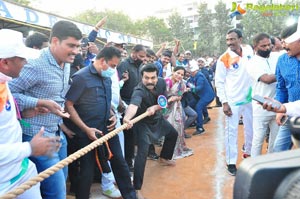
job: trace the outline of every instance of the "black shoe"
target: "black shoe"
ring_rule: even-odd
[[[200,135],[205,133],[205,129],[203,128],[197,128],[197,130],[192,134],[195,135]]]
[[[205,117],[203,120],[203,124],[209,123],[208,122],[212,119],[210,117]]]
[[[184,133],[184,138],[187,138],[185,139],[190,138],[192,137],[192,136],[186,133]]]
[[[241,119],[239,119],[239,125],[243,125],[243,120]]]
[[[236,165],[234,164],[231,164],[227,165],[227,171],[230,175],[235,176],[237,171]]]
[[[155,154],[149,154],[147,157],[147,159],[154,160],[155,160],[155,161],[159,159],[159,156],[158,155],[154,153]]]
[[[190,124],[189,128],[191,128],[196,127],[196,123],[194,122],[191,124]]]

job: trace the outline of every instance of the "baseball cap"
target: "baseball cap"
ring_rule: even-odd
[[[26,47],[23,40],[23,34],[20,32],[14,30],[8,29],[1,29],[0,32],[0,58],[4,58],[19,57],[27,59],[34,59],[40,56],[40,51],[35,49]]]
[[[198,58],[197,61],[204,61],[202,62],[206,63],[206,60],[205,59],[201,57],[202,58]]]
[[[190,63],[190,72],[194,72],[200,69],[199,68],[199,67],[196,61],[192,60]]]
[[[211,57],[207,59],[207,63],[208,65],[212,63],[214,61],[213,58],[212,59]]]
[[[288,37],[289,38],[287,38],[283,40],[287,43],[291,43],[299,39],[300,39],[300,16],[298,19],[297,31]]]
[[[184,54],[192,54],[191,51],[187,50],[187,52],[186,50]]]

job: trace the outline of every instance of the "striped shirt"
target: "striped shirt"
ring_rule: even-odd
[[[22,70],[19,77],[9,82],[9,86],[13,95],[17,101],[21,111],[25,109],[32,108],[36,107],[38,100],[41,99],[53,100],[61,106],[64,106],[65,99],[65,95],[69,87],[70,64],[66,63],[63,68],[58,65],[49,48],[47,48],[42,50],[39,58],[33,60],[29,60]],[[55,133],[58,129],[58,125],[62,122],[61,117],[51,113],[41,114],[31,118],[24,118],[25,121],[31,125],[28,127],[22,126],[23,133],[30,136],[33,136],[38,133],[41,127],[44,126],[46,132]]]

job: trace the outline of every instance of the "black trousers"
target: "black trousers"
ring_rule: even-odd
[[[137,154],[135,158],[134,167],[134,188],[139,191],[142,187],[144,175],[145,168],[149,147],[149,146],[153,141],[153,139],[157,139],[161,137],[161,136],[165,136],[164,144],[163,144],[161,152],[160,157],[166,159],[172,159],[178,135],[177,131],[174,128],[167,120],[161,119],[157,125],[156,124],[157,128],[153,128],[148,124],[143,122],[139,122],[135,124],[133,128],[135,135],[137,139]]]
[[[135,139],[134,134],[132,129],[127,129],[129,130],[123,130],[124,136],[124,149],[125,159],[129,167],[132,167],[133,165],[134,153]]]
[[[128,166],[124,158],[123,158],[118,136],[115,136],[109,140],[109,144],[111,151],[113,155],[112,159],[110,160],[111,166],[116,182],[121,193],[124,199],[136,199],[136,194],[131,182],[129,170]],[[77,177],[77,181],[75,191],[76,199],[89,199],[90,190],[93,180],[95,168],[95,154],[94,150],[93,150],[79,159],[80,164],[79,167],[79,173]],[[73,141],[76,142],[78,149],[82,148],[91,143],[90,139],[87,137],[75,137]]]

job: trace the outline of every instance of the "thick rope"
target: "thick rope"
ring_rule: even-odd
[[[127,124],[123,124],[123,125],[107,134],[102,137],[101,138],[94,141],[90,144],[74,153],[70,155],[56,164],[45,170],[14,189],[11,191],[0,197],[0,199],[10,199],[15,198],[29,189],[33,186],[47,178],[59,170],[68,165],[79,158],[96,148],[116,135],[121,131],[127,128]],[[149,115],[147,111],[146,112],[142,114],[131,120],[132,124],[136,123]]]

